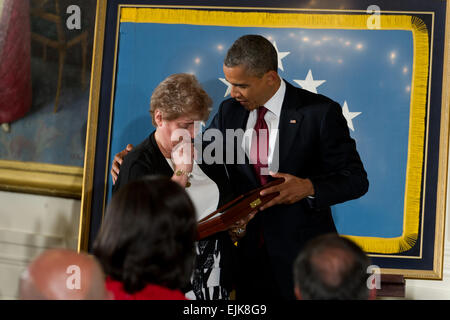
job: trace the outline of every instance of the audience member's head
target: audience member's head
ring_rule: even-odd
[[[24,300],[101,300],[110,298],[105,287],[105,280],[103,272],[100,265],[94,257],[86,254],[64,249],[52,249],[46,251],[36,258],[28,267],[21,276],[19,288],[20,294],[20,298]]]
[[[340,236],[336,234],[326,234],[318,237],[310,241],[298,256],[294,264],[294,278],[295,294],[298,299],[311,300],[365,300],[370,298],[370,291],[367,286],[369,259],[362,249],[349,239]]]
[[[94,245],[94,253],[98,258],[104,269],[107,276],[123,284],[123,288],[127,293],[132,294],[142,290],[148,284],[160,285],[172,289],[180,289],[185,287],[189,282],[193,267],[193,263],[195,255],[194,244],[197,228],[194,206],[184,189],[168,178],[156,177],[147,177],[140,180],[133,181],[114,194],[108,206],[102,226]]]

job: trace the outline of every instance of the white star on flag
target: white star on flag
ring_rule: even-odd
[[[313,71],[309,70],[307,76],[305,80],[294,80],[294,82],[295,82],[304,89],[314,93],[317,93],[317,87],[318,87],[323,84],[327,80],[314,80],[313,77],[312,72]]]
[[[282,62],[282,58],[283,60],[286,56],[290,54],[290,52],[279,52],[279,51],[277,47],[276,43],[274,40],[273,44],[276,50],[278,58],[278,68],[284,71],[284,70]]]
[[[223,78],[219,78],[219,80],[227,86],[227,89],[224,96],[225,97],[231,94],[231,89],[232,85],[225,79]]]
[[[344,116],[347,122],[348,127],[353,131],[355,131],[353,125],[352,119],[353,119],[362,113],[360,112],[350,112],[348,106],[347,102],[345,101],[343,106],[342,109],[343,116]]]

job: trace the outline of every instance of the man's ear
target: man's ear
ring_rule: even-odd
[[[272,70],[270,71],[268,71],[265,75],[266,80],[268,84],[272,86],[276,84],[279,79],[279,76],[277,72]]]

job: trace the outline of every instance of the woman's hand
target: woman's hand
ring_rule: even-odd
[[[181,141],[172,150],[171,158],[174,165],[174,175],[172,176],[172,180],[178,183],[183,187],[189,186],[188,182],[189,180],[189,176],[193,169],[194,155],[194,147],[192,143]]]
[[[192,172],[194,159],[194,148],[193,144],[189,142],[182,141],[176,145],[172,150],[171,158],[174,164],[175,171],[180,170],[188,173]]]

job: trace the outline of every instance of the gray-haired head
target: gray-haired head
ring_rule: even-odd
[[[213,102],[194,75],[183,73],[170,75],[159,84],[155,89],[151,97],[150,110],[153,124],[156,128],[155,113],[158,108],[162,112],[164,120],[173,120],[185,115],[189,115],[204,121],[208,119],[212,106]]]
[[[276,50],[270,41],[259,35],[245,35],[237,39],[229,49],[225,58],[224,63],[225,66],[230,68],[238,66],[244,66],[249,74],[257,77],[261,77],[269,71],[273,71],[277,72],[278,66],[278,58]]]
[[[310,241],[299,254],[294,263],[294,283],[297,297],[307,300],[362,300],[369,299],[370,293],[367,284],[368,275],[367,270],[370,264],[370,260],[360,247],[352,241],[336,234],[326,234],[317,237]]]

